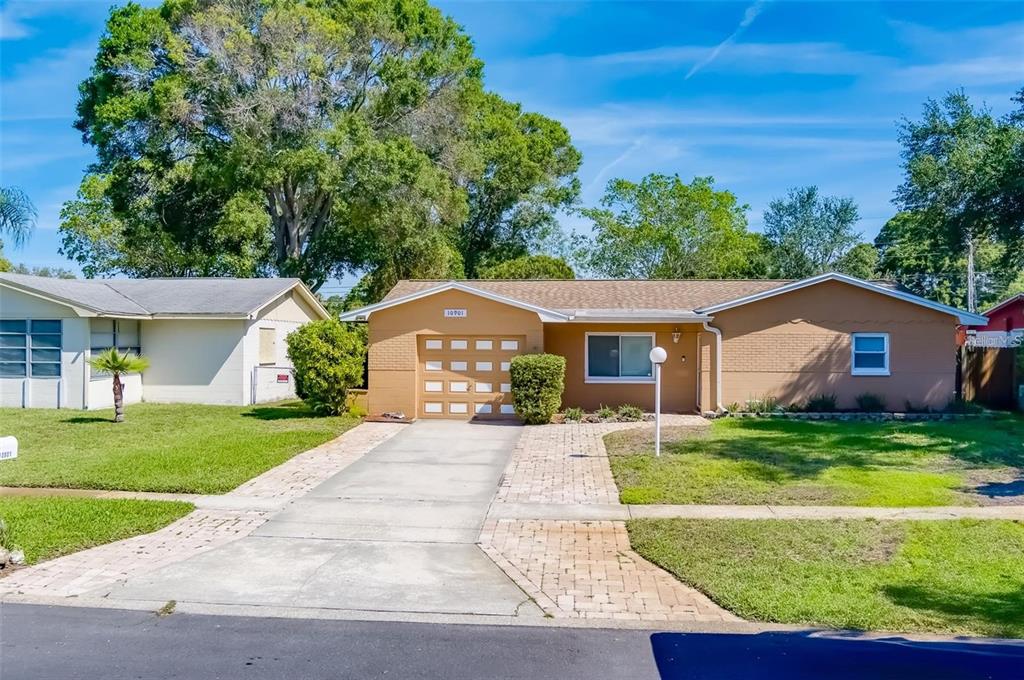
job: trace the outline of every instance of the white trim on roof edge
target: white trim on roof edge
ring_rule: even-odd
[[[250,319],[255,319],[263,309],[278,300],[283,296],[297,289],[301,296],[315,311],[319,313],[321,319],[328,319],[333,318],[331,314],[318,299],[301,280],[296,280],[292,284],[261,304],[253,310],[251,310],[245,318]]]
[[[378,311],[410,302],[440,293],[452,290],[456,290],[525,310],[536,312],[544,322],[565,322],[571,320],[570,316],[553,310],[547,309],[511,298],[479,289],[458,281],[448,281],[426,289],[388,300],[346,312],[339,316],[342,321],[367,321],[373,312]]]
[[[797,290],[828,281],[838,281],[948,314],[957,317],[960,324],[987,324],[988,320],[985,316],[969,312],[929,300],[913,294],[891,289],[840,273],[830,272],[798,281],[765,291],[726,302],[701,308],[695,311],[706,314],[711,314]]]
[[[48,293],[27,287],[7,279],[0,278],[0,286],[6,286],[12,290],[53,303],[68,307],[80,317],[91,317],[100,315],[100,310]],[[128,318],[146,318],[142,315],[137,316],[125,315]]]
[[[1019,293],[1008,298],[998,303],[984,312],[985,315],[991,314],[1019,300],[1024,300],[1024,293]]]
[[[12,290],[68,307],[80,317],[92,317],[143,320],[171,319],[194,320],[200,319],[213,320],[237,319],[248,320],[255,319],[258,314],[269,305],[297,288],[305,301],[324,319],[331,319],[331,314],[301,280],[296,280],[291,286],[284,288],[269,298],[255,309],[247,313],[231,314],[216,313],[206,314],[182,313],[144,313],[138,314],[111,312],[70,300],[48,292],[25,286],[16,282],[0,278],[0,285],[5,285]],[[110,289],[138,305],[118,291]]]

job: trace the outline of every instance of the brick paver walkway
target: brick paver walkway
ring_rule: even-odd
[[[235,506],[230,509],[201,508],[156,532],[100,546],[19,570],[0,580],[0,596],[11,594],[58,597],[75,596],[112,586],[118,582],[194,556],[248,535],[265,522],[270,513],[265,509],[267,498],[282,502],[298,497],[355,461],[382,442],[401,431],[406,426],[394,423],[363,423],[329,442],[294,457],[224,495]]]
[[[501,518],[503,507],[526,511],[531,507],[551,509],[552,505],[601,508],[619,507],[618,491],[611,473],[603,437],[611,432],[638,427],[651,427],[650,423],[579,424],[527,426],[508,466],[480,538],[480,548],[550,616],[562,618],[662,621],[740,621],[699,592],[632,552],[624,521],[581,521]],[[706,427],[706,420],[696,416],[663,416],[663,426]]]
[[[644,426],[651,427],[652,423],[581,423],[577,424],[558,424],[526,427],[503,477],[496,499],[498,503],[618,504],[618,492],[611,474],[603,439],[607,433]],[[704,427],[708,422],[699,416],[677,415],[663,415],[663,427],[693,426]]]
[[[624,523],[608,521],[585,522],[542,520],[487,520],[481,538],[482,548],[546,613],[557,618],[571,618],[658,621],[702,621],[733,622],[742,620],[718,606],[701,593],[677,580],[671,575],[643,559],[631,549]]]

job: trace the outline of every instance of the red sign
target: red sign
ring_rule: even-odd
[[[289,381],[289,374],[283,373],[285,374],[277,374],[277,383],[288,383]]]

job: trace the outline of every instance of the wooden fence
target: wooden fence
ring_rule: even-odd
[[[961,360],[961,382],[963,399],[976,402],[991,408],[1023,410],[1021,389],[1024,384],[1024,348],[965,347],[962,351]]]

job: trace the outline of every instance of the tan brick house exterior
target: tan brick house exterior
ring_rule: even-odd
[[[935,303],[887,286],[834,273],[799,281],[758,280],[674,281],[402,281],[378,304],[347,312],[341,319],[369,323],[369,413],[400,412],[410,417],[459,417],[512,415],[507,365],[516,354],[546,352],[566,356],[567,366],[563,404],[592,410],[601,405],[634,404],[650,410],[653,406],[653,378],[643,356],[655,344],[669,353],[663,368],[662,408],[671,413],[711,412],[769,394],[784,404],[800,403],[820,393],[836,393],[841,408],[852,407],[856,396],[869,391],[883,396],[891,408],[903,409],[905,405],[943,407],[953,396],[955,380],[955,331],[958,323],[980,323],[983,317]]]

